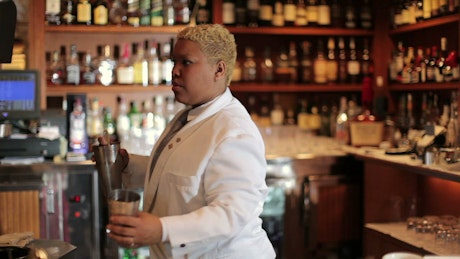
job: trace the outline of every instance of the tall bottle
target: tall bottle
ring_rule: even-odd
[[[327,81],[332,83],[337,82],[338,78],[338,61],[336,57],[335,48],[335,41],[333,37],[329,37],[327,45],[328,49],[327,56],[327,70],[326,68],[327,74]]]
[[[139,24],[142,26],[150,26],[151,24],[151,0],[140,0],[139,5],[140,17]]]
[[[447,46],[447,38],[445,37],[441,37],[440,48],[440,52],[438,58],[436,62],[437,69],[435,71],[435,81],[438,82],[444,82],[444,74],[443,74],[446,64],[446,59],[448,55]]]
[[[233,0],[223,0],[222,7],[222,23],[225,25],[234,25],[235,23],[235,1]]]
[[[208,24],[212,22],[212,14],[211,9],[212,11],[212,4],[211,6],[212,1],[208,0],[202,0],[200,1],[199,2],[199,6],[198,8],[196,20],[197,24]]]
[[[91,25],[92,23],[92,8],[91,3],[87,0],[79,0],[78,4],[77,5],[77,15],[76,20],[78,24],[82,24]]]
[[[64,6],[61,18],[62,22],[62,24],[66,25],[70,25],[75,23],[76,21],[76,7],[74,4],[73,0],[65,0],[64,5]]]
[[[299,62],[297,52],[297,47],[295,41],[291,41],[289,45],[288,61],[291,75],[290,80],[290,82],[298,82],[299,76]]]
[[[96,69],[92,60],[92,56],[90,52],[88,52],[83,55],[83,58],[80,71],[81,72],[81,76],[80,81],[82,84],[92,85],[96,83]]]
[[[331,7],[330,5],[331,17],[331,25],[336,28],[343,28],[344,26],[344,19],[345,21],[342,3],[342,1],[338,0],[332,0]]]
[[[361,6],[359,14],[360,27],[364,29],[371,29],[373,26],[373,20],[372,9],[371,5],[370,0],[363,0],[361,4]]]
[[[106,0],[97,0],[93,5],[93,24],[96,25],[107,25],[109,21],[109,13],[108,4]]]
[[[128,108],[126,99],[123,97],[117,97],[117,111],[116,126],[116,130],[117,134],[120,139],[121,142],[125,141],[129,138],[130,120],[129,122],[128,112]]]
[[[308,41],[303,41],[301,46],[302,50],[302,57],[300,63],[301,68],[300,77],[301,77],[300,81],[303,83],[312,83],[313,81],[313,60],[311,54],[311,43]]]
[[[283,2],[280,0],[275,0],[274,7],[272,23],[273,26],[277,27],[281,27],[285,25],[285,23],[283,11]]]
[[[249,46],[246,46],[245,51],[245,53],[243,65],[243,81],[250,82],[256,81],[257,77],[257,65],[255,60],[254,57],[255,56],[253,48]]]
[[[356,7],[355,0],[347,0],[347,2],[345,8],[345,27],[348,28],[353,29],[357,27],[357,20]]]
[[[339,53],[338,56],[338,79],[339,83],[346,83],[347,81],[348,74],[347,65],[347,59],[345,47],[345,42],[343,37],[339,37],[338,42]]]
[[[133,62],[134,76],[134,84],[142,85],[143,86],[147,86],[148,84],[148,62],[145,56],[145,51],[143,45],[140,43],[137,43],[133,44],[133,50],[134,58]]]
[[[347,62],[347,66],[348,80],[351,83],[357,83],[359,82],[360,70],[360,64],[358,59],[357,58],[357,54],[355,40],[352,36],[349,40],[349,58]]]
[[[271,0],[261,0],[260,3],[259,20],[258,22],[260,26],[271,26],[272,24],[274,10],[273,9],[273,1]]]
[[[260,64],[260,80],[263,82],[273,82],[274,78],[274,66],[271,55],[271,50],[270,46],[266,46],[264,51],[264,55],[263,60]]]
[[[362,50],[360,63],[361,67],[360,68],[360,72],[363,77],[368,76],[373,73],[373,66],[370,53],[369,39],[365,38],[363,41],[363,45]]]
[[[163,26],[164,22],[163,15],[163,0],[152,0],[151,3],[150,19],[150,24],[153,26]]]
[[[165,25],[170,26],[175,24],[175,12],[173,4],[173,0],[164,0],[163,3],[163,25]]]
[[[336,125],[335,132],[335,137],[336,141],[340,144],[345,145],[350,143],[350,138],[349,123],[347,111],[347,101],[346,97],[341,97],[340,100],[340,107],[336,118],[335,125]]]
[[[60,85],[65,83],[66,81],[66,72],[65,61],[61,59],[60,53],[56,50],[51,53],[50,61],[47,67],[47,83],[50,84]]]
[[[140,19],[141,15],[140,8],[140,0],[127,0],[127,23],[132,26],[134,26],[136,27],[140,25]]]
[[[172,48],[173,44],[171,39],[171,42],[167,42],[163,44],[163,46],[161,54],[161,58],[162,70],[161,68],[162,74],[162,83],[165,84],[170,85],[172,82],[172,70],[174,65],[171,58]]]
[[[296,7],[296,13],[295,26],[307,26],[308,24],[307,13],[307,9],[306,5],[305,0],[298,0]]]
[[[259,0],[247,0],[247,20],[248,18],[247,25],[250,27],[258,27],[259,13],[260,5]]]
[[[109,45],[105,45],[103,51],[103,56],[99,63],[97,74],[97,82],[105,86],[111,85],[115,82],[116,70],[117,63],[116,61],[112,56],[111,50],[111,46]]]
[[[320,0],[319,4],[318,5],[318,22],[317,22],[319,26],[330,26],[331,24],[331,11],[330,6],[327,2],[326,0]]]
[[[307,7],[307,11],[308,25],[311,26],[317,26],[319,17],[318,16],[318,7],[317,0],[309,0],[308,3]]]
[[[103,123],[102,108],[100,104],[100,102],[98,98],[93,98],[90,102],[90,106],[88,120],[88,136],[92,139],[97,139],[97,137],[102,135],[103,133]]]
[[[130,44],[126,43],[123,46],[122,52],[116,69],[117,79],[117,83],[120,84],[134,84],[134,68],[132,63],[132,59],[131,50]]]
[[[286,26],[292,26],[295,24],[296,16],[296,6],[293,0],[285,0],[283,6],[284,21]]]
[[[159,51],[159,45],[157,41],[153,42],[150,48],[148,62],[148,71],[149,83],[153,85],[157,85],[161,84],[161,77],[162,73],[161,68],[161,63],[158,51]]]
[[[174,24],[189,24],[190,20],[191,11],[190,10],[189,4],[189,0],[173,0],[174,13],[175,19]]]
[[[78,85],[80,84],[80,62],[79,57],[77,52],[77,48],[75,44],[70,45],[70,53],[68,61],[66,66],[67,84],[71,84]]]
[[[314,78],[314,82],[317,83],[322,84],[327,83],[327,62],[326,57],[324,52],[324,48],[322,39],[318,39],[317,50],[317,54],[315,59],[314,60],[313,64]]]
[[[86,154],[88,150],[88,138],[86,128],[86,114],[83,108],[82,101],[79,97],[74,102],[72,111],[69,116],[69,141],[68,143],[69,151],[73,153]]]
[[[59,0],[46,0],[45,13],[45,15],[46,23],[50,25],[60,25],[61,23],[61,1]]]
[[[236,0],[235,3],[235,25],[240,26],[247,26],[248,19],[247,18],[247,2],[244,0]]]

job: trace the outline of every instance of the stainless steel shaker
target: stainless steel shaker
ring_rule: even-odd
[[[113,190],[117,189],[121,189],[122,185],[122,172],[123,168],[117,161],[117,157],[120,146],[119,142],[114,144],[104,145],[93,145],[93,149],[94,157],[96,164],[96,168],[98,172],[100,184],[98,185],[100,186],[102,195],[107,199],[109,195]]]

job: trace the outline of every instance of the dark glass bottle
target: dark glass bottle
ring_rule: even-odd
[[[67,25],[75,24],[76,20],[76,8],[73,1],[71,0],[66,0],[64,4],[64,9],[61,17],[62,23],[62,24]]]
[[[303,41],[301,47],[302,51],[302,55],[300,63],[301,68],[300,77],[300,81],[303,83],[311,83],[313,80],[313,62],[311,54],[311,43],[308,41]]]
[[[258,22],[260,26],[271,26],[272,24],[273,16],[274,12],[273,5],[274,4],[272,0],[263,0],[260,2],[259,21],[260,22]]]

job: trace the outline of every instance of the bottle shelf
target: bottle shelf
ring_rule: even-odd
[[[390,84],[389,86],[389,90],[392,91],[423,91],[444,90],[458,90],[460,86],[459,82],[445,82],[441,83],[430,83],[408,84]]]
[[[460,17],[457,13],[452,15],[445,16],[443,17],[435,18],[417,23],[416,24],[406,25],[400,27],[392,30],[390,30],[389,34],[392,35],[396,35],[426,29],[431,29],[434,27],[452,23],[460,22]]]
[[[126,92],[126,93],[135,92],[143,93],[144,92],[162,94],[171,94],[171,87],[167,85],[150,85],[145,87],[138,85],[125,85],[116,84],[107,86],[99,85],[48,85],[47,90],[47,96],[61,96],[70,93],[82,92],[89,93],[111,93],[115,92],[119,93]]]
[[[284,83],[249,83],[240,82],[236,83],[231,83],[230,89],[235,92],[354,92],[361,91],[361,84],[306,84]]]
[[[107,25],[103,26],[93,25],[46,25],[45,28],[45,32],[57,32],[66,33],[70,32],[75,33],[112,33],[116,34],[119,33],[157,33],[174,34],[178,32],[185,27],[185,25],[163,26],[140,26],[136,27],[127,25]]]
[[[235,34],[242,34],[259,35],[263,34],[274,35],[299,35],[303,36],[307,35],[312,36],[373,36],[374,32],[372,30],[358,29],[333,28],[331,27],[253,27],[248,27],[228,26],[229,31]]]

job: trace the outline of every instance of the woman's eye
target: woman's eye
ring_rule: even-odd
[[[185,65],[189,65],[193,63],[192,62],[188,60],[184,60],[182,63]]]

